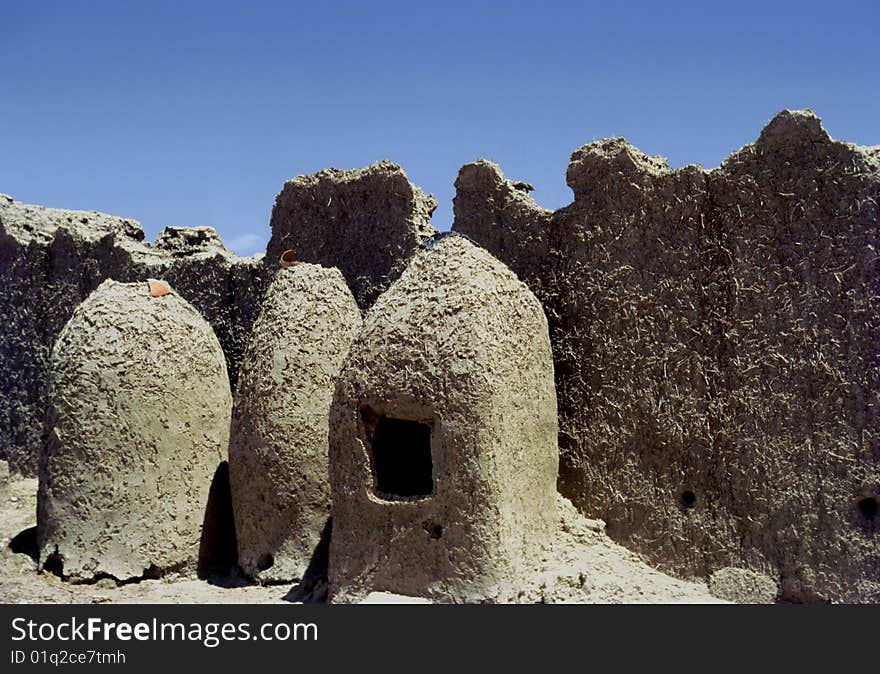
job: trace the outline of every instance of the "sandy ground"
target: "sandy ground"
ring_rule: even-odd
[[[711,596],[705,583],[677,579],[656,570],[643,561],[639,555],[613,542],[605,533],[603,521],[588,519],[579,514],[570,501],[559,496],[557,504],[559,526],[553,548],[544,560],[543,567],[530,581],[520,597],[521,602],[569,603],[729,603]]]
[[[72,585],[48,573],[39,574],[34,563],[37,479],[19,479],[9,483],[7,494],[0,494],[0,603],[273,603],[298,600],[299,588],[286,585],[258,586],[236,579],[221,579],[214,583],[185,577],[171,577],[116,586],[113,581],[106,579],[90,585]],[[614,543],[605,535],[603,522],[581,517],[569,502],[560,497],[558,510],[560,524],[554,548],[546,555],[541,569],[525,581],[518,600],[526,603],[724,603],[710,595],[706,584],[675,579],[648,566],[637,555]],[[375,593],[367,598],[367,603],[426,603],[423,599],[401,597],[384,593]]]

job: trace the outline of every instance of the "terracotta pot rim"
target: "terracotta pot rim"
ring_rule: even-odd
[[[148,290],[151,297],[161,297],[170,294],[171,290],[169,285],[165,282],[161,280],[149,278],[147,280]]]
[[[283,252],[279,258],[281,263],[282,267],[287,268],[301,264],[296,258],[296,251],[293,249],[288,249]]]

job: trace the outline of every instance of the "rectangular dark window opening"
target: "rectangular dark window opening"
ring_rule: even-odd
[[[372,443],[373,466],[376,492],[383,498],[392,499],[404,499],[429,496],[433,494],[433,472],[431,448],[431,426],[427,423],[381,416],[378,421]]]

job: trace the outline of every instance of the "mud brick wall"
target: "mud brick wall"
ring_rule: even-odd
[[[125,282],[163,277],[209,320],[223,347],[232,384],[266,281],[266,273],[259,258],[240,258],[227,251],[211,228],[167,228],[153,246],[144,242],[143,232],[138,222],[99,213],[46,208],[19,203],[5,195],[0,195],[0,277],[4,285],[0,306],[0,458],[7,459],[13,472],[35,475],[36,461],[43,439],[49,354],[56,338],[76,307],[106,278]]]
[[[437,201],[410,183],[402,167],[386,161],[350,171],[331,169],[289,180],[278,197],[271,220],[272,234],[266,257],[241,258],[228,251],[212,227],[168,227],[152,244],[145,242],[142,228],[136,221],[94,212],[71,211],[24,204],[0,194],[0,274],[5,290],[0,299],[0,458],[8,459],[13,471],[33,476],[42,440],[49,353],[56,337],[75,309],[105,278],[126,282],[154,277],[164,279],[207,318],[223,347],[233,391],[236,385],[238,368],[266,288],[283,249],[295,248],[300,259],[338,267],[364,310],[400,274],[420,243],[435,233],[429,222]]]
[[[429,222],[437,204],[435,199],[411,183],[402,167],[389,161],[382,161],[360,169],[346,170],[330,169],[288,180],[278,195],[271,216],[271,238],[268,244],[266,258],[269,265],[277,265],[280,256],[286,249],[294,249],[298,260],[339,268],[362,310],[366,310],[387,287],[400,275],[419,244],[436,232]]]
[[[549,321],[560,415],[560,489],[585,515],[605,519],[610,535],[671,573],[706,576],[734,566],[769,575],[779,583],[781,599],[795,601],[880,601],[880,255],[880,150],[832,140],[811,111],[782,111],[756,139],[711,171],[694,165],[672,171],[661,158],[646,156],[620,138],[594,142],[574,151],[566,176],[575,200],[556,212],[537,206],[526,183],[509,181],[491,161],[463,166],[456,182],[455,227],[509,266],[540,299]],[[332,169],[288,181],[276,199],[266,260],[232,256],[210,228],[170,228],[150,246],[137,222],[99,214],[27,206],[0,195],[0,427],[0,454],[16,472],[32,473],[42,438],[48,354],[54,340],[77,305],[105,278],[126,281],[163,277],[206,317],[221,340],[232,383],[267,281],[284,249],[293,248],[301,260],[339,268],[363,311],[402,273],[415,251],[433,232],[429,220],[436,201],[411,184],[399,165],[382,162],[349,172]]]
[[[878,418],[880,313],[878,251],[879,152],[830,139],[813,112],[781,112],[763,131],[758,139],[709,172],[693,165],[673,172],[660,158],[647,157],[621,139],[599,141],[575,150],[566,176],[575,198],[571,205],[552,213],[540,208],[493,164],[483,161],[462,168],[457,183],[455,228],[481,243],[520,274],[541,299],[550,320],[560,408],[561,490],[586,514],[606,520],[610,535],[670,571],[706,576],[727,565],[768,573],[781,582],[781,598],[795,601],[880,600]]]

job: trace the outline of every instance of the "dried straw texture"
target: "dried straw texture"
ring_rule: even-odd
[[[8,459],[12,472],[35,476],[40,448],[44,434],[50,354],[55,340],[77,306],[104,280],[143,281],[150,277],[166,280],[210,322],[225,352],[229,374],[234,385],[238,366],[266,282],[261,259],[239,257],[226,250],[215,231],[208,227],[189,228],[169,227],[151,244],[144,241],[144,232],[136,221],[98,213],[48,208],[20,203],[0,194],[0,280],[5,288],[0,298],[0,438],[0,458]]]
[[[340,271],[304,263],[279,271],[268,289],[243,360],[234,406],[230,446],[230,474],[240,565],[246,574],[262,581],[290,581],[304,578],[331,513],[328,460],[328,420],[335,380],[350,346],[362,324],[360,311]]]
[[[333,524],[330,548],[330,589],[335,601],[355,599],[375,590],[430,597],[440,601],[510,601],[522,585],[522,577],[539,566],[544,546],[551,543],[556,523],[557,411],[547,322],[537,298],[503,264],[462,237],[447,236],[431,241],[365,317],[364,329],[351,348],[340,375],[330,416],[330,460]],[[431,461],[427,491],[412,497],[397,497],[382,493],[378,423],[389,419],[429,428]],[[394,458],[405,462],[420,446],[403,441]]]
[[[328,169],[313,175],[299,176],[287,182],[277,197],[271,219],[272,235],[266,251],[268,263],[275,266],[284,250],[293,249],[300,260],[338,268],[346,279],[361,309],[366,310],[385,289],[400,275],[419,244],[435,233],[429,221],[437,203],[432,195],[426,195],[409,181],[402,167],[389,161],[382,161],[361,169],[348,170]]]
[[[472,237],[514,268],[542,300],[550,322],[560,407],[561,491],[587,515],[604,519],[611,535],[670,571],[705,576],[728,565],[763,572],[779,580],[783,600],[877,601],[880,597],[877,503],[880,498],[878,423],[880,312],[877,251],[880,168],[877,151],[831,140],[813,113],[782,111],[757,139],[711,172],[692,165],[673,172],[660,158],[647,157],[621,139],[598,141],[575,151],[567,175],[575,203],[552,214],[538,207],[487,161],[464,167],[457,182],[455,229]]]
[[[226,461],[232,401],[223,353],[211,327],[192,306],[175,293],[151,298],[146,283],[123,284],[108,280],[101,284],[76,310],[53,347],[48,440],[41,455],[38,503],[38,532],[41,566],[63,571],[64,576],[80,582],[107,576],[121,581],[159,575],[170,570],[196,567],[211,482],[221,462]]]

